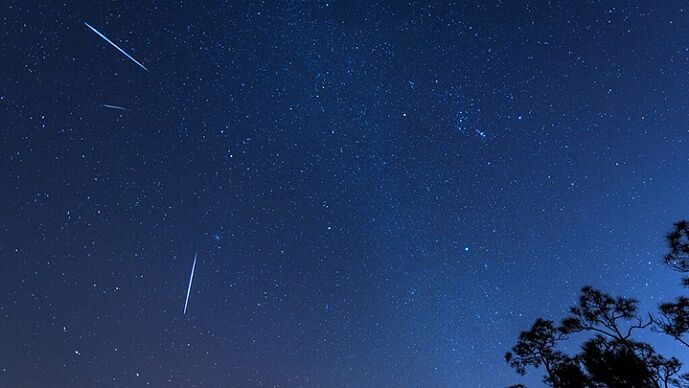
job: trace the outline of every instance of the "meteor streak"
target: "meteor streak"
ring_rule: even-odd
[[[122,49],[104,35],[96,29],[90,25],[88,23],[84,22],[85,25],[118,50],[128,58],[134,62],[139,66],[148,72],[150,72],[147,68],[135,59]]]
[[[198,252],[196,252],[193,263],[189,281],[185,304],[184,307],[184,315],[186,315],[187,307],[189,299],[193,279]]]
[[[102,106],[106,108],[120,110],[129,111],[129,109],[127,108],[122,107],[108,104],[103,104]]]

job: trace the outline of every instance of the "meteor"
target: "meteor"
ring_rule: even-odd
[[[104,35],[96,29],[84,21],[84,24],[94,32],[97,34],[106,41],[113,46],[128,58],[134,62],[139,66],[148,72],[150,72],[147,68],[135,59],[122,49]]]
[[[129,111],[129,109],[127,108],[122,107],[108,104],[103,104],[102,106],[106,108],[120,110]]]
[[[187,307],[189,299],[193,279],[198,252],[196,252],[193,263],[189,281],[188,286],[187,294],[186,295],[186,299],[184,307],[184,315],[186,315]]]

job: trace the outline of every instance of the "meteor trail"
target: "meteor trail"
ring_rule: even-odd
[[[189,299],[194,274],[196,261],[198,253],[199,252],[196,252],[193,263],[189,281],[185,304],[184,307],[184,315],[186,315],[187,307]]]
[[[139,66],[148,72],[150,72],[147,68],[135,59],[109,39],[104,35],[96,29],[84,21],[84,24],[93,31],[106,41],[113,46],[128,58],[134,62]]]
[[[114,109],[119,110],[129,111],[129,109],[127,108],[122,107],[108,104],[103,104],[102,106],[106,108]]]

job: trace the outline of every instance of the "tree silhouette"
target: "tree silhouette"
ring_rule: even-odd
[[[685,346],[689,348],[689,340],[683,337],[689,333],[689,298],[682,296],[676,298],[674,302],[668,302],[660,305],[660,317],[656,318],[656,322],[661,331],[673,337]]]
[[[600,335],[596,335],[593,339],[586,341],[582,347],[582,361],[591,378],[592,382],[608,387],[617,387],[642,388],[656,386],[652,372],[646,364],[633,350],[616,340],[610,340]]]
[[[665,263],[673,270],[683,273],[689,273],[689,221],[683,220],[674,223],[674,229],[666,235],[666,240],[669,246],[670,250],[664,257]]]
[[[615,297],[586,285],[582,288],[578,304],[570,308],[569,314],[564,318],[560,327],[556,327],[551,320],[537,319],[530,330],[522,332],[511,352],[506,353],[505,360],[521,375],[526,373],[527,367],[544,367],[546,374],[543,381],[550,386],[562,388],[586,387],[635,388],[681,386],[681,381],[678,376],[682,364],[675,358],[668,359],[657,353],[650,344],[636,341],[632,337],[636,331],[648,328],[654,322],[650,317],[644,320],[638,312],[637,301],[631,298]],[[567,339],[567,335],[576,333],[592,333],[593,337],[585,341],[581,348],[581,353],[572,357],[558,350],[559,343]]]
[[[516,370],[520,375],[525,375],[527,366],[536,368],[543,366],[546,371],[544,382],[554,386],[565,386],[564,381],[575,381],[579,379],[587,381],[586,377],[574,360],[556,349],[557,344],[566,337],[557,329],[552,321],[541,319],[537,319],[530,329],[520,333],[518,341],[512,348],[511,352],[506,353],[505,358],[508,364]]]
[[[644,387],[661,386],[660,369],[668,363],[680,362],[675,359],[667,360],[656,353],[650,345],[632,340],[632,336],[635,331],[644,329],[652,325],[654,321],[650,316],[646,321],[638,313],[637,300],[631,298],[615,297],[586,285],[582,288],[578,306],[570,307],[570,314],[563,321],[560,330],[566,334],[588,331],[596,334],[594,338],[584,343],[581,356],[585,367],[591,376],[592,381],[608,387]]]
[[[671,336],[685,346],[689,348],[689,341],[686,337],[689,332],[689,298],[685,296],[680,296],[671,302],[662,303],[659,308],[660,315],[656,320],[657,328],[661,331]],[[673,230],[666,235],[666,240],[670,251],[664,256],[664,260],[667,266],[673,270],[684,274],[689,273],[689,221],[684,220],[674,223]],[[689,277],[682,277],[682,283],[685,287],[689,287]]]
[[[689,347],[689,296],[681,296],[660,305],[658,316],[639,314],[637,300],[608,294],[589,286],[582,288],[578,303],[571,308],[559,327],[555,327],[553,321],[538,318],[530,329],[520,333],[518,341],[506,355],[504,360],[520,374],[524,375],[529,367],[538,368],[543,366],[546,373],[542,381],[551,386],[562,388],[604,388],[689,387],[689,374],[680,375],[682,364],[676,357],[667,358],[656,352],[651,345],[634,338],[637,332],[650,329],[668,334],[685,346]],[[662,257],[669,269],[689,275],[689,221],[680,221],[675,223],[672,231],[665,236],[670,251]],[[593,336],[584,341],[579,354],[571,356],[557,349],[559,344],[573,334]],[[683,276],[682,284],[689,288],[689,276]],[[525,387],[519,384],[511,387]]]
[[[563,320],[560,330],[566,334],[585,331],[591,331],[601,334],[617,341],[624,346],[628,346],[630,337],[635,330],[646,328],[653,323],[650,317],[646,323],[637,313],[637,300],[629,298],[614,297],[588,286],[582,288],[578,306],[570,307],[570,315]],[[622,326],[628,322],[626,329]]]
[[[682,376],[679,375],[683,364],[676,358],[667,359],[660,355],[654,352],[650,345],[643,344],[648,347],[646,355],[642,357],[653,374],[653,379],[658,383],[657,385],[667,388],[672,386],[681,387],[687,387],[689,381],[686,374]]]

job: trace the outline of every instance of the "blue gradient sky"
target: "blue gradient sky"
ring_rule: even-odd
[[[689,21],[685,2],[462,2],[458,3],[302,2],[160,2],[132,5],[97,2],[36,5],[13,0],[1,10],[0,144],[0,381],[1,386],[111,386],[362,387],[497,387],[520,381],[539,385],[538,373],[521,380],[501,360],[519,332],[540,316],[558,320],[585,284],[641,299],[649,310],[677,293],[678,277],[660,265],[664,234],[675,220],[688,216]],[[145,72],[89,29],[85,20],[151,70]],[[181,314],[194,252],[199,256],[187,315]],[[682,356],[662,336],[658,348]],[[104,108],[104,104],[126,107],[128,112]]]

